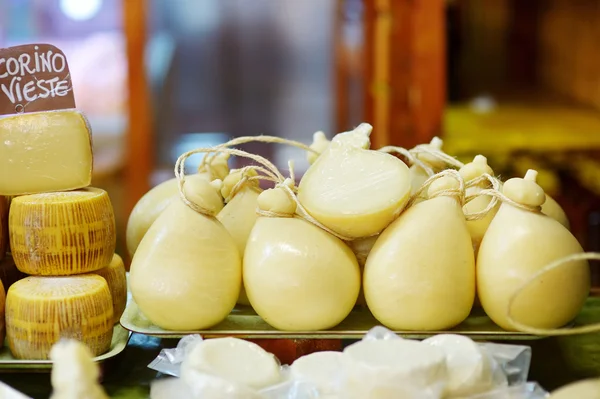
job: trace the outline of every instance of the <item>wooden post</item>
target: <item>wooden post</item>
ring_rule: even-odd
[[[372,149],[387,145],[397,145],[408,147],[427,142],[435,135],[440,133],[443,109],[445,104],[446,89],[445,30],[445,0],[418,1],[410,0],[364,0],[365,54],[365,73],[364,77],[365,93],[365,120],[373,124]]]
[[[154,162],[154,143],[151,117],[150,94],[147,84],[145,62],[147,3],[143,0],[128,0],[122,2],[123,6],[124,29],[127,42],[128,76],[128,109],[127,156],[125,180],[126,189],[125,208],[125,215],[129,215],[135,204],[149,189],[149,182]]]

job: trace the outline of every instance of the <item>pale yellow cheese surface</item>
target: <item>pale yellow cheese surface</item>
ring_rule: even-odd
[[[77,189],[90,185],[92,176],[93,161],[91,135],[91,130],[85,117],[81,112],[74,110],[55,111],[32,113],[0,117],[0,195],[17,195]]]
[[[355,256],[347,245],[337,238],[308,222],[294,218],[278,218],[260,217],[257,221],[248,241],[244,256],[243,275],[246,291],[251,304],[258,314],[270,325],[281,330],[295,331],[328,329],[337,325],[350,313],[358,298],[361,278],[358,263]]]
[[[114,324],[118,323],[125,309],[127,301],[127,288],[126,271],[123,260],[118,254],[114,254],[112,260],[108,266],[94,272],[96,274],[102,277],[107,281],[111,294],[113,302]]]
[[[102,268],[109,264],[114,254],[116,242],[115,219],[110,199],[106,191],[92,187],[74,191],[36,194],[17,197],[12,200],[9,221],[11,252],[18,269],[26,274],[35,275],[69,275],[91,272]]]

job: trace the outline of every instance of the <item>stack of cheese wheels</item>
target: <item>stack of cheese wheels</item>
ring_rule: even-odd
[[[48,359],[52,346],[62,338],[74,338],[86,345],[95,357],[110,350],[114,325],[124,310],[126,299],[126,286],[125,269],[121,258],[115,254],[116,237],[114,212],[107,192],[101,189],[90,187],[93,159],[89,124],[81,111],[67,110],[20,114],[0,118],[0,142],[7,144],[0,148],[0,169],[9,171],[0,184],[0,258],[6,257],[0,267],[2,285],[0,292],[0,308],[6,315],[1,320],[6,322],[6,335],[8,346],[16,359]],[[10,254],[6,256],[7,240],[10,244]]]

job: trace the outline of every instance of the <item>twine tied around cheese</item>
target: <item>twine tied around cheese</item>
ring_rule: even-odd
[[[284,177],[272,163],[265,158],[258,155],[235,149],[216,146],[212,148],[200,148],[188,151],[179,156],[174,169],[175,175],[178,181],[179,192],[181,200],[189,207],[196,212],[209,216],[216,216],[213,212],[189,200],[186,195],[184,188],[185,180],[185,162],[190,156],[201,153],[210,154],[221,152],[225,152],[237,156],[249,158],[264,166],[267,176],[259,175],[263,177],[257,178],[273,181],[283,181]]]
[[[419,167],[430,177],[435,174],[434,169],[426,163],[420,160],[417,156],[413,155],[410,151],[402,147],[392,146],[385,146],[376,151],[387,153],[389,154],[394,153],[399,154],[406,158],[409,164],[409,166],[416,165]]]
[[[426,198],[430,199],[443,196],[451,196],[456,197],[462,207],[465,202],[465,190],[466,186],[464,180],[457,170],[451,169],[446,169],[428,178],[411,197],[405,207],[408,208],[414,204],[430,186],[435,181],[441,178],[447,177],[451,177],[457,180],[459,184],[459,188],[446,189],[437,191],[434,195],[429,196]]]
[[[513,327],[521,332],[543,336],[565,336],[600,332],[600,323],[596,323],[578,327],[570,327],[555,329],[536,328],[516,320],[512,315],[513,305],[517,298],[525,289],[545,275],[550,272],[561,267],[568,265],[572,262],[587,260],[600,260],[600,253],[594,252],[588,252],[584,253],[577,253],[555,260],[535,273],[520,286],[513,294],[510,298],[508,303],[506,317]]]
[[[424,153],[436,158],[455,168],[459,169],[463,167],[464,163],[440,150],[434,149],[428,146],[430,144],[420,144],[408,151],[416,157],[420,154]]]
[[[258,136],[243,136],[235,138],[225,143],[214,146],[213,148],[225,148],[253,142],[273,143],[280,144],[285,144],[299,148],[309,152],[312,152],[319,155],[320,153],[304,143],[296,141],[273,136],[263,135]],[[202,160],[198,168],[199,171],[207,165],[210,165],[216,154],[207,154]]]
[[[178,180],[180,197],[185,204],[196,212],[206,215],[214,216],[210,211],[194,203],[187,198],[184,190],[185,178],[185,162],[190,156],[201,153],[209,154],[218,153],[227,153],[231,155],[248,158],[259,164],[255,169],[267,175],[252,176],[257,179],[269,180],[275,183],[275,187],[283,189],[289,197],[296,205],[296,214],[292,215],[282,215],[274,212],[270,212],[257,209],[257,215],[269,217],[298,217],[320,228],[330,234],[344,241],[352,240],[352,238],[346,237],[335,232],[322,224],[310,215],[302,205],[296,196],[295,190],[286,184],[286,179],[274,164],[267,159],[259,155],[221,145],[210,148],[200,148],[188,151],[180,156],[177,161],[175,167],[175,174]],[[293,183],[295,189],[295,176],[292,162],[289,162],[290,172],[290,179]]]
[[[465,198],[465,204],[480,196],[489,196],[493,198],[484,209],[480,211],[471,213],[465,213],[466,219],[470,221],[482,219],[497,205],[498,201],[505,203],[520,209],[534,213],[541,213],[541,206],[531,206],[514,201],[502,193],[502,183],[500,179],[489,174],[485,173],[477,178],[467,182],[466,187],[469,188],[479,185],[487,181],[492,187],[483,189],[474,194],[470,195]]]

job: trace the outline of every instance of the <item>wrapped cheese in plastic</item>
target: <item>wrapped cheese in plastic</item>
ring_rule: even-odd
[[[224,207],[216,216],[233,238],[240,254],[244,254],[247,240],[258,217],[256,213],[257,203],[257,199],[261,191],[257,180],[251,180],[248,178],[257,176],[256,170],[252,168],[232,170],[229,175],[225,178],[221,192],[227,202]],[[243,305],[250,305],[243,284],[241,290],[237,303]]]
[[[255,311],[268,323],[277,329],[291,331],[321,330],[336,326],[349,314],[356,302],[359,293],[361,277],[356,257],[343,241],[303,218],[293,216],[297,205],[294,201],[292,189],[294,183],[289,179],[275,188],[263,191],[258,198],[258,206],[262,214],[256,222],[248,240],[244,256],[243,275],[247,295]]]
[[[504,200],[488,229],[480,246],[477,261],[477,283],[479,299],[486,313],[496,324],[507,330],[514,330],[515,326],[508,319],[509,302],[518,289],[540,270],[552,262],[569,255],[583,253],[582,247],[568,229],[554,219],[540,212],[539,208],[545,201],[544,191],[536,182],[537,173],[530,169],[523,178],[513,178],[504,183],[503,190]],[[526,287],[511,304],[511,315],[515,320],[531,327],[548,329],[561,327],[573,319],[580,311],[588,295],[590,287],[590,272],[587,260],[575,260],[559,269],[555,269],[545,274],[543,279],[539,279]]]
[[[152,225],[142,240],[132,260],[130,271],[130,288],[133,298],[144,315],[157,326],[169,330],[199,330],[212,327],[226,318],[235,305],[240,293],[242,273],[242,260],[233,237],[214,216],[223,208],[220,179],[212,182],[197,179],[184,181],[182,198],[171,203]]]
[[[146,193],[136,204],[129,217],[126,230],[126,239],[128,252],[130,256],[134,255],[142,239],[150,227],[162,212],[175,200],[179,199],[179,190],[177,178],[173,178],[156,186]],[[229,154],[225,153],[219,153],[209,158],[211,163],[203,163],[200,168],[197,174],[188,176],[188,182],[197,179],[210,181],[216,179],[222,180],[228,175],[229,171],[228,164]]]
[[[408,168],[404,162],[389,154],[369,149],[370,143],[369,136],[372,130],[371,125],[364,123],[352,131],[338,134],[305,173],[298,187],[298,200],[311,216],[319,222],[339,235],[351,239],[365,237],[377,234],[396,218],[408,200],[410,192],[410,180]]]
[[[366,301],[369,308],[378,321],[389,328],[401,330],[444,330],[454,327],[467,318],[473,305],[475,293],[475,267],[473,250],[460,199],[464,196],[464,186],[457,171],[444,171],[448,176],[439,175],[429,186],[429,199],[411,206],[380,235],[370,253],[365,266],[363,282]]]

